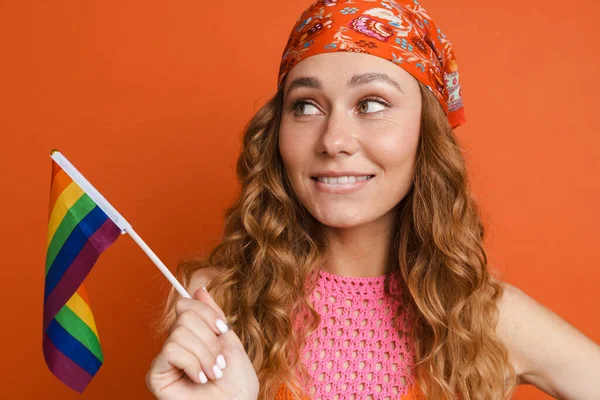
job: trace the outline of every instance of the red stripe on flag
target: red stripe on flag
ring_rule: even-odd
[[[54,345],[45,332],[43,334],[43,351],[46,363],[53,374],[65,384],[77,392],[82,393],[93,377],[60,351]]]

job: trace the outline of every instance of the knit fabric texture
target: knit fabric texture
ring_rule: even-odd
[[[363,278],[345,277],[321,270],[315,290],[310,294],[310,301],[321,317],[320,325],[306,340],[303,347],[303,362],[309,372],[312,382],[309,393],[311,399],[357,400],[361,399],[382,400],[419,398],[410,369],[413,361],[413,350],[408,339],[409,322],[404,311],[396,318],[395,313],[401,304],[384,292],[385,276]],[[390,275],[390,291],[399,296],[403,290],[396,275]],[[281,400],[291,398],[283,385],[276,398]]]

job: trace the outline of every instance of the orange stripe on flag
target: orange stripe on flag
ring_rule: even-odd
[[[57,200],[60,196],[67,186],[73,182],[71,178],[61,169],[54,177],[51,185],[50,194],[50,203],[49,214],[50,216]]]
[[[89,308],[90,304],[89,299],[87,293],[83,284],[81,285],[80,285],[76,292],[85,302],[88,306]]]

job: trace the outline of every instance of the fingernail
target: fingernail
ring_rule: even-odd
[[[214,373],[216,377],[216,379],[220,379],[223,375],[221,368],[216,364],[212,367]]]
[[[202,286],[202,288],[204,291],[208,291],[207,290],[205,286]]]
[[[208,381],[208,380],[204,372],[202,370],[199,374],[199,379],[203,385],[204,384]]]
[[[221,333],[224,333],[228,332],[229,329],[228,324],[227,324],[223,321],[221,319],[217,319],[216,321],[216,325],[218,329]]]
[[[219,366],[221,369],[225,369],[226,367],[226,363],[224,358],[223,355],[219,354],[217,357],[216,361]]]

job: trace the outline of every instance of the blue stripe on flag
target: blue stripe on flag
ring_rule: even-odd
[[[49,339],[50,339],[57,349],[91,375],[94,376],[102,364],[103,363],[80,342],[74,338],[53,318],[46,331]]]
[[[44,301],[55,287],[63,276],[65,272],[75,259],[82,249],[88,240],[94,233],[109,217],[97,206],[83,219],[73,230],[58,253],[47,274],[45,280],[45,292]]]

